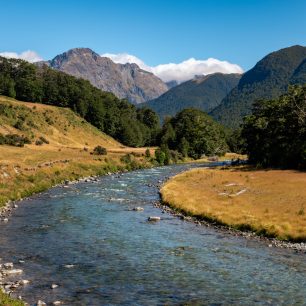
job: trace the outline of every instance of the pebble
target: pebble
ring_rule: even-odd
[[[52,284],[51,287],[51,289],[54,289],[58,287],[58,285],[56,284]]]
[[[55,301],[51,304],[56,305],[61,305],[63,303],[60,301]]]
[[[44,301],[40,300],[38,300],[36,304],[36,306],[43,306],[47,305]]]

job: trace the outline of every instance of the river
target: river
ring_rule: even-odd
[[[13,261],[16,268],[21,268],[25,272],[18,278],[29,279],[30,283],[17,289],[16,293],[33,305],[39,298],[48,303],[59,300],[68,305],[229,305],[306,305],[306,269],[305,254],[298,254],[290,250],[269,248],[266,243],[233,236],[211,228],[183,221],[176,217],[164,213],[152,204],[159,199],[157,183],[193,165],[175,165],[101,177],[98,183],[78,183],[67,188],[57,187],[23,201],[8,222],[0,224],[0,256],[4,261]],[[148,216],[161,216],[161,222],[147,222]],[[143,213],[130,210],[137,205],[144,208]],[[60,285],[55,289],[49,288],[52,283]]]

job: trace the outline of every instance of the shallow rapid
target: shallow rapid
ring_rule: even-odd
[[[159,199],[157,184],[164,179],[192,166],[188,165],[175,165],[101,177],[98,183],[78,183],[67,188],[57,187],[24,201],[14,213],[9,222],[0,224],[0,256],[2,262],[13,261],[16,267],[25,270],[19,278],[30,279],[30,283],[17,289],[16,293],[32,304],[41,299],[48,303],[59,300],[66,305],[174,305],[180,304],[205,305],[294,305],[306,305],[306,267],[305,254],[297,254],[290,250],[270,248],[264,243],[240,237],[234,237],[221,231],[183,221],[176,217],[164,213],[152,204]],[[161,216],[161,222],[147,222],[148,216]],[[145,211],[132,211],[135,206],[143,207]],[[51,284],[59,284],[58,288],[50,289]]]

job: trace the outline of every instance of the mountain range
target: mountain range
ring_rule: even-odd
[[[191,107],[200,109],[207,112],[218,121],[228,127],[235,128],[239,126],[244,116],[250,114],[254,100],[276,98],[285,92],[290,84],[306,84],[306,47],[297,45],[273,52],[264,57],[251,69],[242,75],[217,73],[204,76],[197,76],[190,80],[180,84],[174,81],[166,83],[153,74],[142,69],[136,64],[131,63],[123,64],[114,63],[110,58],[104,57],[87,48],[75,48],[61,54],[49,61],[37,63],[39,65],[46,64],[53,68],[77,77],[87,79],[96,87],[115,94],[118,98],[124,98],[134,104],[150,107],[157,112],[161,119],[167,116],[173,116],[182,109]]]
[[[143,104],[157,112],[161,119],[167,116],[173,116],[177,113],[185,108],[196,108],[208,112],[212,110],[220,104],[222,100],[238,83],[241,77],[241,74],[229,74],[216,73],[204,76],[197,76],[193,79],[180,84],[174,87],[156,99]]]
[[[276,98],[287,91],[289,84],[302,84],[306,83],[306,47],[296,45],[291,47],[285,48],[269,54],[261,60],[250,70],[243,74],[237,86],[222,100],[221,104],[212,111],[210,113],[216,120],[226,126],[234,128],[238,127],[241,122],[243,117],[251,113],[252,106],[254,101],[260,99],[271,99]]]
[[[137,64],[132,63],[120,64],[115,63],[109,58],[101,56],[88,48],[75,48],[63,53],[48,61],[40,62],[37,64],[40,65],[45,64],[54,69],[67,73],[76,77],[85,79],[90,81],[92,85],[104,91],[113,92],[118,98],[125,98],[134,104],[142,103],[149,100],[156,98],[168,90],[168,86],[163,81],[153,74],[140,68]]]

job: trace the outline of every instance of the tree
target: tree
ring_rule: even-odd
[[[170,150],[177,150],[185,156],[189,156],[193,158],[200,158],[203,154],[208,155],[221,155],[225,153],[227,149],[227,145],[225,139],[225,134],[221,126],[205,113],[199,110],[193,109],[185,109],[164,124],[160,137],[161,141],[161,144],[167,145]]]
[[[256,102],[253,107],[252,115],[245,117],[242,129],[242,136],[246,142],[246,150],[249,155],[250,162],[266,167],[297,168],[306,169],[306,122],[305,118],[306,100],[306,85],[300,86],[290,87],[288,93],[277,99],[271,100],[261,100]]]

